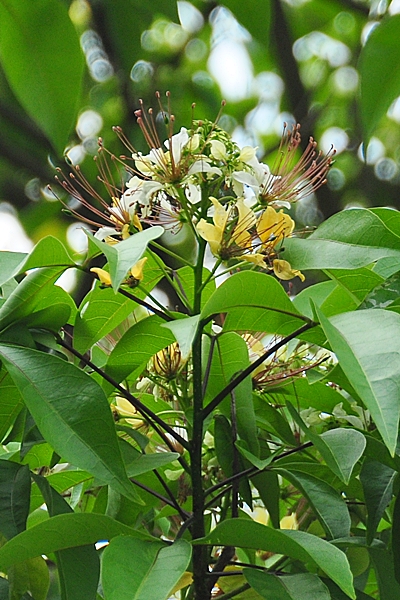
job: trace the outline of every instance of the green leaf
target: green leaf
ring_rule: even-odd
[[[393,456],[397,441],[400,412],[399,390],[400,384],[400,315],[380,309],[373,310],[362,310],[335,316],[329,320],[319,311],[320,321],[333,350],[339,359],[341,366],[349,381],[369,410],[384,442]]]
[[[358,246],[363,246],[365,251],[370,246],[377,248],[383,248],[400,249],[400,218],[397,212],[389,209],[383,209],[379,211],[355,208],[347,210],[337,213],[325,221],[310,235],[308,239],[317,240],[332,240]]]
[[[257,425],[262,428],[275,434],[276,435],[290,446],[296,446],[296,440],[287,420],[278,409],[273,406],[261,395],[253,394],[253,401],[255,410]]]
[[[88,293],[84,299],[75,320],[74,335],[73,345],[82,355],[98,341],[107,335],[132,313],[135,307],[137,306],[135,302],[121,295],[115,295],[114,291],[110,288],[101,289],[100,285],[96,287]]]
[[[276,530],[250,520],[238,518],[239,519],[228,519],[221,523],[204,538],[194,541],[193,544],[224,545],[263,550],[285,555],[296,560],[300,560],[304,563],[310,563],[320,568],[346,593],[354,600],[356,598],[352,582],[352,577],[349,565],[344,553],[330,543],[310,534],[301,531],[291,530]]]
[[[46,600],[50,582],[49,577],[49,571],[46,562],[40,555],[36,557],[12,566],[8,571],[8,577],[10,585],[10,600],[20,600],[23,593],[23,598],[33,598],[36,600]],[[30,594],[25,596],[25,592],[29,592]]]
[[[23,253],[2,251],[0,253],[0,287],[10,280],[15,274],[19,272],[19,267],[25,260],[28,255]]]
[[[133,537],[116,537],[104,551],[102,561],[102,583],[105,600],[167,600],[170,596],[171,592],[187,568],[191,557],[191,545],[184,540],[180,540],[167,547],[158,542],[148,542],[133,538]]]
[[[290,385],[283,385],[279,387],[272,387],[268,389],[268,395],[277,404],[290,400],[291,403],[299,406],[304,409],[311,407],[322,412],[332,413],[334,407],[338,404],[343,403],[347,411],[351,413],[351,408],[345,397],[339,392],[322,382],[317,381],[311,384],[307,378],[299,378],[290,382]]]
[[[287,406],[293,418],[320,453],[331,470],[347,485],[350,479],[353,468],[362,455],[366,445],[366,440],[362,433],[354,429],[340,428],[329,430],[319,435],[313,432],[311,428],[307,427],[303,420],[292,405],[288,403]]]
[[[390,308],[397,305],[400,293],[400,273],[397,272],[370,291],[361,306],[362,309],[375,308]]]
[[[53,473],[46,477],[46,479],[53,489],[61,494],[71,488],[83,482],[94,478],[91,474],[85,471],[66,471],[64,470],[59,472]],[[34,482],[31,489],[30,512],[32,512],[42,505],[44,500],[43,496],[35,482]]]
[[[394,561],[394,573],[397,583],[400,584],[400,494],[398,494],[394,505],[393,514],[392,541],[392,549]]]
[[[292,469],[288,470],[278,469],[278,472],[301,492],[304,494],[316,514],[328,537],[328,539],[332,539],[349,536],[351,523],[349,511],[344,501],[336,490],[326,482],[311,475]]]
[[[111,412],[104,393],[98,384],[85,373],[73,365],[55,356],[24,348],[0,345],[0,354],[12,378],[19,389],[27,406],[44,438],[49,442],[57,453],[73,464],[89,472],[133,500],[139,500],[132,484],[128,480],[119,447]]]
[[[116,345],[109,356],[105,369],[106,373],[119,383],[132,372],[139,368],[143,369],[151,357],[161,350],[175,341],[173,334],[160,326],[165,322],[159,317],[155,315],[141,320],[129,328]]]
[[[224,330],[248,331],[261,331],[283,335],[291,333],[302,325],[305,320],[293,305],[280,283],[271,276],[251,271],[243,271],[230,277],[216,290],[204,307],[201,314],[201,319],[206,319],[214,314],[228,313],[224,326]]]
[[[127,535],[147,540],[152,539],[149,535],[127,526],[107,516],[93,513],[70,513],[68,514],[61,514],[48,519],[32,527],[13,538],[0,548],[0,568],[6,571],[11,565],[22,562],[34,557],[78,546],[93,544],[101,540],[109,540],[116,536]]]
[[[219,465],[227,478],[233,475],[233,467],[235,463],[234,448],[232,437],[232,425],[225,416],[220,414],[214,416],[214,438],[215,450]],[[250,486],[248,481],[246,478],[242,478],[239,482],[239,491],[244,501],[250,506],[252,506],[252,498]],[[238,465],[238,471],[241,471],[245,469],[243,462],[239,456],[237,457]]]
[[[400,597],[400,585],[395,576],[394,556],[390,551],[380,548],[369,547],[368,549],[375,572],[379,590],[379,598],[383,600],[398,600]],[[398,566],[396,566],[396,570],[398,570]]]
[[[362,467],[359,477],[363,487],[364,495],[367,511],[367,540],[370,545],[374,538],[378,525],[387,507],[391,501],[394,481],[398,473],[389,467],[374,460],[365,460]]]
[[[60,240],[52,236],[46,236],[37,243],[26,259],[15,273],[16,274],[35,268],[51,266],[60,266],[71,267],[75,266],[75,263]]]
[[[162,327],[169,329],[173,334],[179,345],[182,357],[185,361],[189,357],[191,350],[193,341],[197,331],[200,315],[189,317],[162,324]]]
[[[267,600],[307,600],[330,600],[331,597],[327,588],[320,578],[313,574],[309,573],[303,573],[292,575],[286,575],[278,576],[255,569],[245,568],[243,572],[246,579],[253,589],[257,591],[261,597]]]
[[[285,248],[284,259],[290,262],[293,269],[311,270],[320,269],[358,269],[382,258],[390,257],[399,261],[400,257],[400,251],[384,247],[382,248],[371,247],[328,240],[321,240],[294,238],[290,238],[285,241]]]
[[[400,61],[400,51],[398,41],[398,34],[400,26],[400,15],[395,15],[386,19],[371,32],[361,52],[359,65],[361,81],[360,113],[364,134],[364,142],[366,146],[375,129],[393,101],[400,93],[400,75],[398,69],[398,65]]]
[[[363,302],[367,294],[377,286],[384,282],[384,278],[370,269],[366,268],[360,268],[362,269],[350,270],[333,270],[327,271],[328,276],[338,283],[350,293],[358,305]]]
[[[97,239],[87,231],[86,232],[93,242],[106,257],[109,265],[110,275],[114,292],[117,293],[122,282],[126,277],[129,271],[140,259],[146,251],[148,243],[160,237],[165,230],[159,226],[153,226],[145,230],[132,235],[127,239],[114,245],[110,245]]]
[[[63,272],[64,268],[58,267],[44,268],[30,272],[22,281],[7,299],[0,309],[0,330],[4,329],[18,320],[25,318],[30,318],[32,314],[41,308],[41,302],[50,292],[55,282]]]
[[[350,209],[336,214],[328,219],[312,234],[307,239],[293,238],[285,239],[285,249],[284,258],[289,261],[293,268],[306,270],[311,269],[358,269],[385,257],[399,258],[400,244],[400,236],[388,226],[386,213],[378,214],[366,209]]]
[[[174,279],[177,283],[176,287],[180,292],[186,305],[189,307],[193,306],[195,295],[195,284],[194,271],[192,267],[186,266],[174,271]],[[216,288],[215,280],[211,280],[203,287],[201,300],[202,308],[212,295]],[[210,274],[209,270],[203,267],[202,277],[202,281],[207,280]]]
[[[22,106],[44,132],[60,155],[64,151],[74,120],[80,95],[84,63],[77,34],[68,14],[67,5],[56,0],[37,0],[33,3],[27,3],[22,0],[15,0],[11,3],[6,0],[1,0],[0,5],[0,55],[2,66],[12,89]]]
[[[96,600],[96,595],[98,586],[100,571],[100,562],[94,544],[72,548],[68,548],[56,552],[56,558],[60,583],[61,593],[61,600],[73,600],[79,597],[84,597],[88,600]],[[38,476],[34,476],[34,480],[41,490],[50,516],[52,517],[58,514],[73,513],[72,509],[65,499],[52,488],[46,478]]]
[[[322,578],[323,583],[326,585],[330,593],[332,600],[348,600],[348,596],[343,593],[338,586],[331,581],[325,578]],[[373,597],[357,589],[356,592],[356,600],[371,600]]]
[[[0,461],[0,532],[7,538],[12,538],[26,529],[26,522],[29,512],[29,507],[30,489],[31,485],[29,468],[13,462],[4,461]]]
[[[171,463],[179,457],[179,453],[169,452],[159,452],[161,453],[149,454],[142,454],[138,459],[131,463],[127,464],[127,470],[129,477],[135,477]]]
[[[0,369],[0,395],[1,399],[0,406],[0,441],[2,441],[17,417],[23,406],[23,401],[19,392],[13,381],[4,366],[3,364]]]
[[[248,350],[245,340],[234,332],[227,332],[218,337],[215,346],[205,396],[205,405],[209,403],[217,394],[223,390],[230,380],[249,364]],[[231,418],[231,402],[234,397],[238,434],[247,444],[249,450],[258,457],[259,451],[256,422],[252,397],[252,383],[250,375],[235,388],[233,392],[220,403],[217,409],[227,417]]]

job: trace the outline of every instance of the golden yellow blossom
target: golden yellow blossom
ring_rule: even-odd
[[[243,253],[252,249],[252,236],[249,231],[256,223],[256,217],[253,211],[245,205],[243,198],[239,198],[235,205],[237,213],[237,221],[235,226],[232,231],[228,231],[229,219],[232,212],[233,206],[229,205],[225,208],[216,198],[210,197],[214,207],[213,224],[209,223],[204,219],[200,220],[196,228],[201,237],[209,243],[212,253],[216,256],[225,260],[234,256],[240,256],[241,258]],[[247,256],[243,257],[247,260]]]
[[[295,223],[292,218],[281,210],[278,213],[272,206],[268,206],[263,212],[257,222],[257,233],[265,249],[269,250],[273,248],[286,237],[290,236],[294,229]]]
[[[138,261],[131,269],[130,271],[133,278],[139,282],[143,281],[144,276],[143,272],[144,266],[147,260],[147,257],[144,257]]]
[[[94,267],[90,269],[90,271],[96,274],[101,283],[102,284],[106,286],[111,286],[112,285],[110,275],[108,272],[101,268],[95,267]]]

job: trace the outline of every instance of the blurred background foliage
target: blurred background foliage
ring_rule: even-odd
[[[216,119],[224,98],[227,102],[219,122],[241,144],[257,145],[259,157],[272,164],[284,123],[300,122],[304,146],[312,134],[326,153],[333,143],[338,153],[327,184],[292,209],[298,228],[316,225],[326,217],[348,206],[388,206],[400,209],[400,13],[400,0],[227,0],[223,3],[204,0],[148,0],[142,3],[137,0],[0,0],[0,249],[27,251],[43,236],[51,234],[68,243],[76,254],[84,251],[86,239],[77,220],[62,212],[54,195],[65,195],[54,183],[55,166],[65,166],[65,155],[74,163],[79,163],[89,180],[96,182],[96,166],[93,161],[99,135],[114,154],[125,151],[111,128],[119,124],[137,149],[147,152],[134,115],[141,97],[145,106],[157,108],[154,92],[170,90],[176,131],[198,118]],[[53,193],[46,188],[52,182]]]

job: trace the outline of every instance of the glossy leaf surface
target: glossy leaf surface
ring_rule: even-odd
[[[191,558],[191,547],[189,543],[183,540],[177,541],[173,545],[166,547],[159,542],[147,542],[127,536],[115,538],[104,552],[102,563],[102,583],[104,591],[105,600],[162,600],[167,600],[171,592],[181,577],[185,572]]]
[[[397,433],[400,414],[400,397],[398,392],[400,384],[400,364],[396,357],[400,355],[400,315],[380,309],[372,310],[364,310],[338,315],[329,321],[321,314],[321,323],[332,347],[339,359],[342,367],[350,382],[369,410],[384,441],[393,456],[397,440]]]
[[[20,392],[41,433],[59,455],[93,474],[133,499],[137,499],[134,489],[127,477],[120,452],[110,409],[104,394],[99,385],[86,374],[73,365],[55,356],[51,356],[34,350],[2,345],[0,349],[0,355],[5,362],[8,370]]]
[[[71,513],[57,515],[34,526],[13,538],[0,549],[0,569],[7,569],[12,565],[43,554],[47,554],[68,548],[93,544],[101,540],[109,540],[116,536],[123,535],[129,535],[142,539],[152,539],[149,535],[136,530],[105,515],[90,513]]]
[[[301,531],[287,530],[276,530],[250,520],[240,519],[227,520],[220,524],[208,535],[199,542],[204,544],[238,546],[238,547],[260,549],[286,555],[303,562],[310,562],[317,565],[352,599],[356,598],[352,582],[352,577],[347,559],[344,554],[334,546],[319,538]]]

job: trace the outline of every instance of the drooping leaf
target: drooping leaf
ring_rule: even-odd
[[[400,93],[400,76],[397,68],[400,60],[400,52],[398,42],[398,33],[400,25],[400,15],[394,15],[385,20],[371,32],[361,52],[360,59],[361,94],[360,101],[360,113],[364,134],[364,141],[365,147],[379,122],[393,101]]]
[[[56,0],[39,0],[28,4],[22,0],[16,0],[11,4],[3,0],[0,4],[0,56],[2,65],[12,90],[24,108],[50,140],[60,156],[67,143],[76,113],[80,93],[84,62],[76,31],[69,17],[66,5]]]
[[[332,347],[339,359],[342,368],[348,379],[369,410],[385,444],[393,456],[396,447],[400,414],[400,399],[399,395],[400,377],[400,315],[380,309],[374,310],[362,310],[335,316],[329,320],[319,311],[321,323]]]
[[[306,563],[310,562],[319,567],[351,598],[355,600],[356,596],[353,588],[351,571],[348,562],[344,553],[330,543],[310,534],[295,530],[276,530],[250,520],[238,518],[239,519],[228,519],[221,523],[205,537],[192,543],[201,544],[223,545],[259,549],[286,555]]]
[[[145,252],[149,242],[156,239],[162,235],[165,230],[159,226],[154,226],[132,235],[127,239],[114,245],[110,245],[95,238],[88,232],[86,232],[91,238],[93,242],[106,257],[109,265],[111,281],[116,294],[122,282],[126,277],[129,270],[138,262]]]
[[[61,514],[48,519],[32,527],[13,538],[0,549],[0,568],[6,571],[11,565],[22,562],[34,557],[73,547],[93,544],[101,540],[109,540],[116,536],[127,535],[143,540],[155,539],[147,534],[127,526],[105,515],[90,513],[70,513],[68,514]]]
[[[0,532],[8,539],[13,537],[25,530],[26,526],[26,521],[29,513],[30,481],[30,475],[29,468],[13,462],[5,461],[0,461]]]
[[[126,464],[126,469],[129,477],[135,477],[171,463],[179,457],[179,453],[169,452],[157,452],[159,453],[147,454],[140,454],[139,457],[135,460]]]
[[[49,442],[57,453],[78,467],[88,471],[106,483],[135,500],[139,500],[133,486],[128,480],[118,444],[112,415],[104,393],[98,384],[84,372],[73,365],[55,356],[24,348],[0,345],[0,355],[44,438]]]
[[[115,295],[113,290],[109,288],[102,289],[97,285],[85,298],[75,320],[74,335],[73,345],[79,352],[83,354],[98,341],[107,335],[132,313],[136,306],[135,302],[121,295]]]
[[[320,578],[313,574],[309,573],[301,573],[293,575],[288,575],[278,576],[255,569],[245,568],[243,572],[246,579],[255,590],[259,593],[261,597],[267,600],[305,600],[330,600],[331,597],[327,588]]]
[[[374,460],[365,460],[362,467],[359,477],[363,487],[364,495],[367,511],[367,540],[371,544],[377,528],[385,510],[392,499],[392,494],[394,481],[397,475],[397,471],[395,471],[389,467]]]
[[[328,537],[328,539],[332,539],[349,536],[351,523],[348,509],[344,501],[335,489],[323,480],[308,474],[303,473],[294,469],[287,470],[279,469],[279,473],[289,481],[300,491],[304,494],[316,514]]]
[[[105,600],[168,600],[172,590],[185,572],[191,558],[191,545],[184,540],[179,540],[170,546],[166,547],[161,542],[147,542],[131,537],[125,536],[115,538],[105,550],[102,559],[102,582]]]

